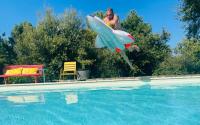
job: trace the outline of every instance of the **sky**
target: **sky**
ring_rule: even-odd
[[[9,36],[14,26],[22,22],[26,21],[30,22],[34,25],[36,25],[39,19],[38,14],[44,12],[45,8],[49,7],[53,8],[54,12],[57,14],[63,13],[65,9],[72,7],[76,9],[83,17],[89,14],[91,14],[99,10],[104,11],[109,7],[113,8],[115,13],[119,16],[121,20],[125,19],[128,14],[131,10],[135,10],[139,16],[143,18],[144,22],[151,24],[154,33],[161,33],[163,28],[167,30],[171,35],[169,43],[168,43],[172,48],[176,46],[178,42],[179,42],[184,38],[185,34],[183,26],[183,23],[178,20],[177,11],[180,0],[1,0],[0,9],[1,10],[0,17],[0,34],[5,32],[7,36]]]

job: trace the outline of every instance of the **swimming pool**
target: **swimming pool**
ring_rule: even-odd
[[[148,125],[200,125],[200,86],[187,86],[157,87],[153,87],[149,85],[143,85],[139,87],[115,87],[83,89],[64,89],[32,91],[18,91],[0,92],[0,125]]]

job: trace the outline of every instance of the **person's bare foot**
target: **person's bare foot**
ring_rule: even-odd
[[[140,50],[140,49],[137,45],[133,45],[133,47],[138,53]]]
[[[140,51],[139,47],[136,45],[134,45],[128,48],[128,49],[131,53],[134,49],[135,50],[138,52]]]

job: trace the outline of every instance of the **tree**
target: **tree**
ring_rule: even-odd
[[[187,70],[184,64],[184,60],[183,62],[182,57],[178,56],[171,56],[167,58],[161,63],[160,63],[159,67],[154,71],[153,75],[179,75],[188,74]]]
[[[4,73],[3,72],[4,67],[9,64],[13,64],[15,62],[16,56],[15,52],[14,51],[14,44],[15,44],[12,38],[7,38],[9,39],[5,38],[5,36],[3,35],[1,36],[0,37],[0,74]],[[2,81],[2,79],[0,79],[0,84]]]
[[[12,31],[12,37],[15,42],[14,50],[17,55],[17,64],[31,64],[36,63],[35,58],[35,53],[37,46],[36,47],[35,42],[34,35],[35,29],[32,25],[31,23],[25,22],[18,25],[16,25]]]
[[[156,70],[154,73],[156,75],[172,75],[191,74],[195,74],[200,73],[200,60],[199,62],[200,56],[200,41],[196,40],[190,40],[186,39],[179,43],[175,49],[175,55],[168,58],[160,64],[160,65]]]
[[[185,23],[185,27],[187,32],[187,37],[190,38],[200,38],[200,0],[180,0],[182,1],[179,12],[180,17],[181,18],[179,19]]]
[[[186,39],[182,41],[182,42],[177,45],[176,51],[177,55],[181,57],[183,63],[186,68],[188,73],[192,74],[196,73],[200,73],[200,41],[198,40],[190,40]]]
[[[175,50],[174,54],[167,58],[160,65],[155,71],[154,74],[157,75],[171,75],[175,74],[176,75],[187,74],[191,74],[200,73],[200,60],[199,62],[200,56],[200,40],[199,42],[200,34],[200,0],[181,0],[181,4],[179,12],[180,20],[184,22],[185,24],[185,28],[187,32],[187,39],[185,39],[179,43],[175,49]]]
[[[88,55],[94,47],[94,42],[93,38],[94,34],[87,30],[83,28],[82,20],[77,14],[76,10],[72,9],[66,10],[63,14],[58,16],[54,14],[52,10],[47,9],[44,17],[40,20],[38,24],[34,28],[31,24],[23,23],[15,27],[13,31],[13,37],[16,42],[15,50],[16,50],[18,57],[18,62],[25,64],[44,64],[47,69],[47,74],[49,74],[51,80],[53,79],[57,79],[64,62],[67,61],[79,61],[80,59],[83,61],[87,60],[92,60],[90,56]],[[80,64],[77,66],[80,67]]]
[[[128,32],[133,36],[134,36],[136,40],[136,44],[138,44],[140,48],[141,51],[139,52],[134,51],[132,52],[127,52],[128,56],[129,54],[129,59],[132,60],[132,64],[133,62],[135,68],[138,69],[138,70],[133,73],[136,75],[152,75],[152,74],[157,67],[158,67],[161,62],[165,60],[165,58],[169,56],[171,52],[169,45],[167,45],[167,43],[169,39],[170,34],[164,30],[163,31],[161,34],[154,34],[150,25],[146,23],[144,23],[143,19],[137,15],[138,14],[134,11],[130,11],[130,12],[127,18],[124,21],[123,20],[121,25],[124,30]],[[125,72],[128,72],[128,69],[126,68]],[[129,72],[132,73],[128,75],[130,75],[134,72]]]
[[[105,17],[105,13],[104,15],[103,11],[98,11],[93,14],[102,19]]]
[[[79,55],[79,51],[81,47],[84,47],[84,45],[87,46],[87,43],[83,42],[85,40],[83,36],[84,34],[82,30],[83,24],[82,26],[81,20],[78,16],[76,10],[72,9],[68,10],[67,10],[60,16],[56,16],[51,10],[47,10],[45,17],[42,19],[36,27],[37,35],[37,41],[36,43],[38,47],[37,49],[40,56],[39,58],[40,62],[43,62],[48,69],[48,73],[52,76],[56,77],[58,76],[63,65],[64,60],[65,61],[75,61],[76,59]]]

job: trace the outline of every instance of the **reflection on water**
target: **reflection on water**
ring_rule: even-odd
[[[66,92],[65,97],[66,104],[71,104],[78,103],[78,95],[74,93],[67,93]]]
[[[30,94],[16,95],[14,95],[0,96],[0,98],[5,98],[3,99],[13,103],[18,104],[26,104],[26,103],[28,104],[33,103],[31,104],[38,103],[45,104],[45,94],[32,94],[28,93]],[[78,103],[78,97],[77,93],[73,93],[75,92],[71,93],[64,93],[64,97],[65,98],[59,98],[59,102],[65,102],[67,105],[74,104]],[[57,95],[62,97],[63,95],[63,94],[60,93]],[[46,98],[48,98],[47,96]],[[48,103],[47,101],[46,103]]]
[[[43,94],[39,95],[23,95],[11,96],[7,96],[7,100],[11,102],[20,104],[25,103],[44,103],[45,102],[45,98],[44,98]]]

